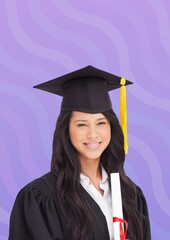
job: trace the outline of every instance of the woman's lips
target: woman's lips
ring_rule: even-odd
[[[85,146],[90,149],[97,149],[101,143],[102,142],[95,142],[93,143],[84,143]]]

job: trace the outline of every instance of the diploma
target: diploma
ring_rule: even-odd
[[[127,228],[127,224],[123,219],[122,199],[121,194],[120,178],[119,173],[111,173],[111,188],[112,206],[113,226],[114,240],[125,240],[126,238],[126,233],[124,228],[124,224],[126,224],[126,228]]]

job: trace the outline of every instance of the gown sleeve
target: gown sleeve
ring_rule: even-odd
[[[8,240],[41,240],[59,240],[63,239],[62,227],[56,210],[55,203],[54,199],[50,196],[50,192],[46,186],[44,185],[43,181],[39,179],[28,185],[21,190],[16,198],[12,211],[10,219],[10,223],[9,236]]]
[[[139,212],[143,217],[144,215],[143,224],[142,226],[143,230],[143,239],[146,240],[151,240],[151,237],[150,224],[148,210],[147,203],[144,195],[141,189],[137,186],[137,207]]]

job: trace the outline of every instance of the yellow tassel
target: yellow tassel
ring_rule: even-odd
[[[127,129],[127,119],[126,102],[126,90],[125,83],[126,85],[126,80],[125,78],[121,78],[120,83],[121,84],[120,91],[120,124],[123,132],[124,138],[124,150],[126,155],[128,152],[128,146]]]

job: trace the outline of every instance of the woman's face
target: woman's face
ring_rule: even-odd
[[[108,145],[110,141],[111,137],[111,129],[109,121],[108,121],[104,115],[100,113],[94,114],[85,113],[81,112],[73,111],[72,114],[70,121],[69,128],[69,136],[72,144],[77,151],[79,156],[80,160],[84,161],[85,160],[99,160],[101,155]]]

